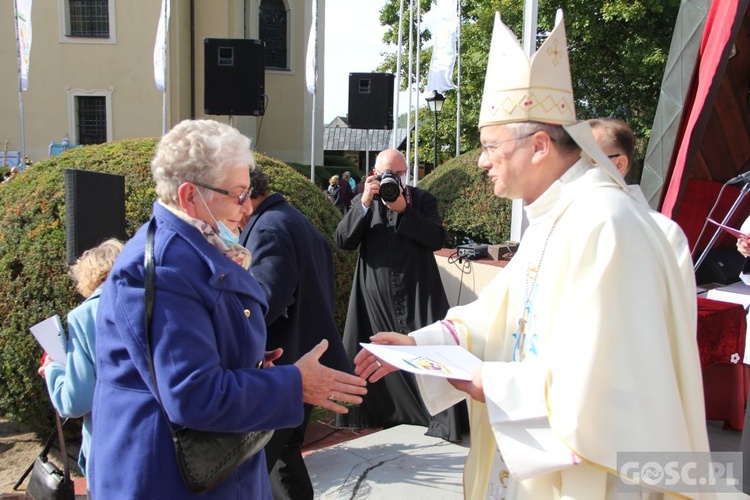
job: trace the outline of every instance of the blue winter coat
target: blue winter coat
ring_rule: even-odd
[[[294,365],[259,370],[256,365],[264,359],[266,303],[260,286],[248,272],[224,256],[193,228],[156,202],[153,212],[157,228],[155,236],[156,286],[151,335],[154,368],[162,402],[175,429],[185,427],[199,430],[238,432],[299,426],[303,415],[301,375]],[[143,263],[146,229],[144,225],[124,247],[104,287],[97,315],[97,380],[93,409],[93,439],[90,468],[90,489],[94,498],[195,498],[185,487],[179,473],[173,444],[164,416],[154,396],[144,345],[144,308]],[[238,499],[271,499],[264,454],[260,452],[246,462],[216,488],[198,498]]]

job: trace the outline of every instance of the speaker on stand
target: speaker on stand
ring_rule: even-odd
[[[217,39],[205,38],[204,43],[204,114],[215,115],[260,116],[265,113],[265,43],[259,40],[241,39]]]
[[[393,102],[394,96],[394,87],[395,75],[387,73],[349,73],[349,80],[348,124],[351,129],[383,129],[387,130],[393,128],[394,118]]]

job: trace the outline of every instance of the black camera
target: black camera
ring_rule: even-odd
[[[385,201],[389,203],[393,202],[399,198],[402,188],[400,178],[390,170],[386,170],[383,174],[376,177],[379,182],[380,180],[380,197]]]

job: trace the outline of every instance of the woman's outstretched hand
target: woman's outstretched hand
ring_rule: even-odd
[[[348,408],[338,403],[342,402],[354,404],[361,404],[363,395],[367,392],[365,379],[321,365],[319,361],[320,356],[325,352],[328,346],[327,340],[323,340],[294,364],[300,370],[302,377],[303,402],[322,407],[340,414],[348,413]]]

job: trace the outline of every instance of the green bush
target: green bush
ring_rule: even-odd
[[[434,194],[438,201],[438,208],[445,228],[449,235],[451,241],[461,243],[467,238],[477,243],[497,244],[508,240],[510,233],[511,201],[496,197],[493,193],[492,185],[484,171],[476,166],[481,150],[475,150],[464,154],[450,160],[441,165],[422,180],[418,186]]]
[[[327,166],[344,167],[347,169],[356,169],[357,165],[349,158],[345,156],[337,155],[324,155],[324,164]]]
[[[315,168],[315,184],[322,189],[328,188],[328,180],[332,174],[324,166],[317,165]],[[297,172],[307,179],[310,179],[310,165],[303,164],[295,162],[286,162],[286,164],[293,168]]]
[[[77,148],[36,164],[0,186],[0,415],[13,420],[22,421],[36,430],[46,430],[51,422],[50,406],[43,381],[36,373],[42,351],[28,330],[30,326],[56,313],[64,320],[68,312],[81,302],[67,273],[65,235],[65,201],[63,169],[71,168],[124,175],[126,190],[126,231],[129,236],[148,219],[155,196],[149,164],[157,139],[138,139]],[[331,243],[334,250],[337,292],[336,319],[342,332],[356,258],[355,254],[336,249],[333,240],[334,231],[341,216],[320,190],[286,164],[256,154],[257,163],[268,173],[271,188],[284,194],[290,202],[309,218]]]

